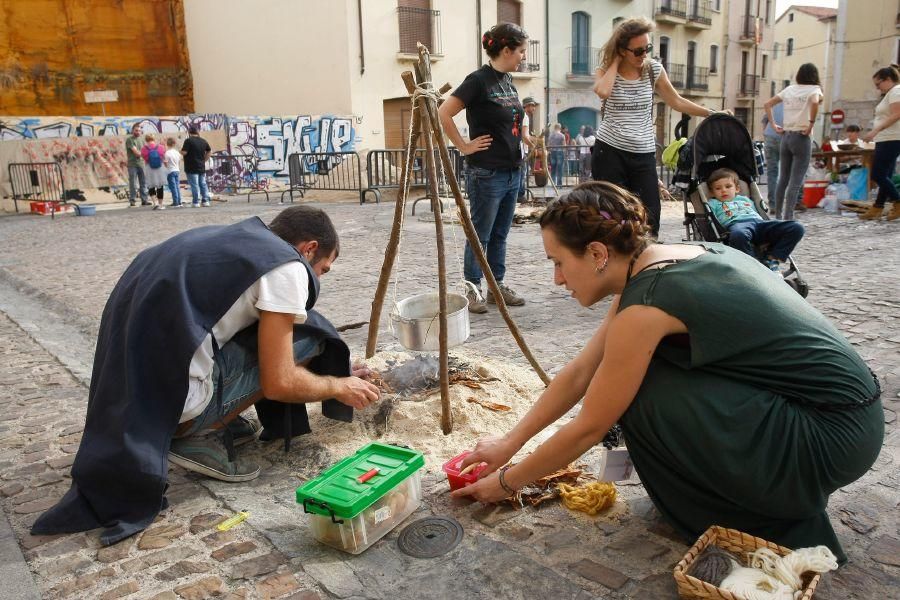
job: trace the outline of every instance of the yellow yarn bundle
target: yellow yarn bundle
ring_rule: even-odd
[[[612,506],[616,500],[617,492],[614,484],[607,482],[590,482],[580,486],[574,486],[563,483],[557,485],[564,505],[570,509],[584,512],[592,516]]]

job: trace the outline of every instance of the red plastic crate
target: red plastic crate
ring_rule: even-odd
[[[464,475],[460,475],[461,468],[459,463],[471,453],[466,451],[453,458],[452,458],[443,465],[442,469],[447,475],[451,490],[457,490],[477,481],[479,474],[487,468],[487,464],[480,464]]]
[[[30,212],[44,215],[48,215],[52,212],[61,212],[61,203],[58,201],[38,201],[36,202],[30,202]]]

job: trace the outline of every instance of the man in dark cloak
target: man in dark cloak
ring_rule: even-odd
[[[319,277],[327,273],[339,253],[339,238],[329,218],[322,210],[299,204],[282,211],[267,227],[257,216],[232,225],[203,227],[186,231],[140,253],[117,282],[103,312],[94,362],[84,433],[72,470],[72,486],[63,498],[36,521],[31,532],[36,535],[74,532],[103,527],[100,541],[108,546],[146,528],[166,505],[168,461],[223,481],[242,482],[257,477],[260,468],[235,458],[234,446],[258,437],[260,426],[238,415],[254,403],[267,439],[310,432],[305,403],[321,402],[324,416],[350,422],[354,408],[362,409],[379,399],[379,389],[364,379],[366,369],[351,370],[349,350],[328,321],[312,309],[319,293]]]

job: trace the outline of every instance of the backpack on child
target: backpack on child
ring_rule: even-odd
[[[150,168],[155,169],[162,167],[162,159],[161,155],[159,151],[160,145],[156,144],[151,148],[149,148],[148,155],[148,164]]]

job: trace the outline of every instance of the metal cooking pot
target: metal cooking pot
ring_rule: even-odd
[[[397,302],[390,315],[391,329],[401,344],[407,349],[417,351],[434,351],[439,349],[439,308],[439,293],[431,293],[415,295]],[[466,297],[458,294],[447,293],[448,312],[447,317],[447,332],[448,348],[462,344],[470,335],[468,304]]]

